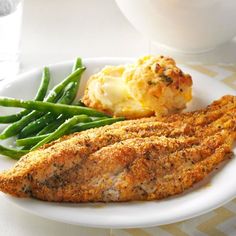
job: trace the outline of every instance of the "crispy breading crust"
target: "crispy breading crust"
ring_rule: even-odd
[[[160,119],[155,117],[119,122],[113,125],[89,130],[64,137],[22,157],[13,168],[0,174],[0,190],[18,197],[33,197],[49,201],[85,202],[90,201],[121,201],[158,199],[180,193],[202,179],[214,169],[216,165],[227,158],[236,135],[236,96],[226,96],[211,104],[205,109],[198,111],[168,116]]]

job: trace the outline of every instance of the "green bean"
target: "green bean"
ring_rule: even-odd
[[[91,119],[91,121],[94,121],[106,119],[109,117],[104,117],[106,116],[102,117],[90,117]]]
[[[71,104],[74,100],[76,96],[79,86],[81,77],[79,77],[77,81],[72,82],[67,85],[64,90],[64,94],[62,96],[59,100],[58,103],[65,104]],[[56,122],[55,126],[54,123],[55,122],[50,122],[50,120],[47,122],[50,127],[46,126],[44,131],[41,133],[44,133],[46,129],[46,134],[47,133],[50,133],[47,131],[48,129],[51,133],[53,131],[60,126],[62,122]],[[81,58],[77,58],[73,66],[72,71],[73,72],[82,67],[82,60]],[[51,115],[55,117],[53,118],[56,118],[54,114]],[[64,122],[66,118],[67,117],[64,117]],[[24,133],[24,130],[22,130],[22,133]],[[25,128],[26,129],[30,124]],[[40,134],[40,133],[41,132],[37,133]],[[25,136],[23,135],[22,135],[23,137]]]
[[[0,139],[5,139],[13,136],[18,134],[22,129],[32,121],[42,116],[44,113],[36,111],[32,111],[32,112],[25,116],[20,120],[7,127],[0,135]],[[49,102],[56,102],[59,96],[63,90],[65,86],[67,86],[70,82],[78,80],[85,69],[84,67],[80,68],[79,68],[74,72],[67,77],[60,83],[52,89],[52,90],[49,94],[44,100],[44,101]]]
[[[80,122],[82,122],[87,119],[87,116],[85,115],[77,115],[67,120],[57,129],[52,133],[50,134],[44,139],[35,145],[31,150],[34,150],[39,147],[45,144],[57,139],[67,133],[72,127]]]
[[[41,135],[53,132],[56,129],[63,123],[64,123],[66,118],[63,116],[59,118],[53,122],[52,122],[46,126],[39,132],[38,133],[37,135]]]
[[[33,121],[22,130],[19,134],[19,138],[22,138],[27,137],[33,134],[35,134],[40,131],[40,130],[46,126],[51,122],[55,121],[58,118],[54,116],[50,113],[46,113],[48,114],[44,115],[38,119],[34,121]]]
[[[29,136],[38,132],[43,128],[52,122],[54,122],[57,118],[56,114],[48,113],[30,123],[24,128],[22,130],[19,135],[19,138],[24,138]],[[71,82],[66,86],[64,94],[62,97],[59,101],[59,103],[68,104],[66,103],[71,103],[74,99],[76,92],[76,82]]]
[[[107,125],[114,123],[118,121],[124,120],[125,119],[121,117],[117,118],[107,118],[106,116],[106,119],[102,118],[97,118],[101,120],[97,120],[86,123],[77,125],[73,127],[64,134],[68,134],[85,130],[102,126]],[[16,141],[17,145],[22,146],[27,146],[35,145],[44,139],[48,137],[51,133],[47,134],[44,134],[33,137],[31,137],[23,139],[19,139]]]
[[[43,115],[44,113],[37,112],[32,112],[27,115],[21,118],[23,119],[20,120],[15,122],[9,126],[5,129],[3,131],[0,135],[0,139],[6,139],[10,137],[14,136],[20,133],[20,132],[24,127],[28,125],[29,122],[31,122],[37,118]]]
[[[82,63],[82,59],[81,58],[77,58],[75,61],[75,62],[72,68],[72,72],[77,70],[79,68],[83,66]]]
[[[28,153],[30,151],[26,150],[18,150],[7,148],[1,145],[0,146],[0,154],[6,156],[7,156],[13,159],[17,160],[22,156]]]
[[[36,133],[40,131],[42,128],[51,123],[54,122],[57,117],[56,115],[51,113],[48,113],[43,116],[30,123],[24,128],[22,130],[19,135],[19,138],[24,138]],[[75,81],[70,82],[64,89],[64,93],[60,99],[59,99],[58,103],[65,104],[71,104],[75,98],[77,93],[80,77],[77,77],[79,78]],[[74,64],[72,71],[73,73],[77,69],[82,67],[82,60],[79,58],[78,57]]]
[[[80,67],[63,80],[63,81],[56,86],[54,88],[50,93],[45,101],[48,102],[54,102],[58,100],[58,96],[63,90],[70,82],[74,82],[78,80],[83,72],[84,72],[85,68],[86,67]]]
[[[16,114],[8,115],[4,116],[0,116],[0,123],[5,124],[11,123],[15,122],[19,120],[24,116],[30,113],[32,111],[27,110],[23,110]]]
[[[29,147],[27,146],[35,145],[50,135],[48,134],[42,134],[44,135],[39,135],[32,137],[25,138],[21,139],[17,139],[16,142],[17,146],[25,146]]]
[[[42,77],[41,83],[35,98],[36,101],[43,101],[47,93],[49,84],[50,82],[50,72],[48,67],[44,67]]]
[[[22,130],[19,135],[19,138],[24,138],[29,136],[38,132],[44,127],[52,123],[57,119],[57,115],[50,113],[48,113],[34,121],[29,124],[23,129]],[[64,93],[58,103],[65,104],[71,104],[73,101],[76,95],[77,91],[77,82],[70,82],[66,87]],[[66,117],[63,118],[66,119]]]
[[[73,66],[72,71],[72,72],[76,70],[81,67],[83,67],[82,60],[81,58],[77,58]],[[76,88],[74,89],[76,89],[76,93],[74,94],[74,98],[72,102],[69,104],[73,103],[74,99],[75,100],[77,93],[79,89],[80,84],[80,80],[77,80]]]
[[[52,132],[56,130],[64,121],[65,123],[65,117],[62,116],[62,117],[57,120],[58,121],[53,122],[47,126],[36,135],[40,135],[38,136],[42,135],[47,134]],[[86,120],[86,123],[89,122],[93,122],[91,121],[98,120],[107,119],[107,117],[88,117],[88,120]],[[83,121],[84,123],[85,121],[85,120]]]
[[[72,83],[69,83],[66,87],[64,92],[61,98],[58,102],[58,103],[63,104],[71,104],[75,98],[77,93],[77,84],[79,83],[75,82],[70,82]]]
[[[103,113],[90,108],[77,106],[71,105],[58,104],[54,104],[49,102],[33,101],[27,101],[19,100],[12,98],[6,98],[2,97],[1,99],[0,97],[0,106],[13,107],[18,107],[25,108],[31,110],[35,110],[43,112],[51,112],[58,115],[65,114],[63,115],[71,116],[83,114],[91,116],[105,116],[109,117],[109,116]]]
[[[43,73],[40,86],[34,100],[38,101],[42,101],[44,98],[47,92],[50,80],[50,77],[49,70],[46,66],[43,71]],[[32,111],[26,110],[24,110],[16,114],[5,116],[0,116],[0,123],[10,123],[15,122],[19,120],[24,116],[30,113]]]
[[[21,147],[21,150],[30,152],[30,150],[32,147],[32,145],[28,146],[25,146]]]
[[[70,133],[78,132],[92,128],[95,128],[103,126],[112,124],[116,122],[124,120],[126,118],[120,117],[116,118],[108,118],[100,120],[97,120],[83,124],[78,124],[80,125],[75,126],[71,129]]]
[[[77,77],[79,78],[75,81],[70,82],[64,89],[64,92],[62,96],[59,100],[58,103],[65,104],[71,104],[75,98],[76,96],[81,77]],[[39,123],[43,120],[44,122],[42,123],[49,125],[50,123],[54,123],[55,122],[51,122],[52,117],[51,117],[47,114],[42,117],[26,126],[22,131],[20,135],[20,138],[25,137],[31,134],[31,133],[27,132],[30,130],[34,131],[32,133],[36,131],[36,129],[32,129],[32,126]],[[81,58],[77,58],[73,66],[72,71],[73,72],[82,67],[82,62]],[[54,114],[50,114],[52,115],[54,120],[57,118]],[[40,131],[41,127],[42,126],[36,126],[38,127],[37,130]]]

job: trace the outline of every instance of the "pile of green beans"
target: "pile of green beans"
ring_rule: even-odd
[[[25,109],[16,114],[5,116],[0,116],[0,124],[9,124],[0,135],[0,140],[2,140],[16,136],[16,142],[17,148],[15,149],[10,148],[0,145],[0,154],[14,159],[18,159],[30,151],[38,148],[45,144],[57,139],[64,135],[82,131],[87,129],[94,128],[114,123],[125,119],[121,117],[117,118],[113,118],[103,113],[90,108],[85,107],[81,102],[74,102],[78,91],[82,74],[85,70],[81,58],[77,58],[73,66],[71,74],[66,77],[63,81],[57,84],[48,94],[51,77],[49,68],[45,67],[43,70],[40,86],[34,100],[25,101],[12,98],[0,97],[0,106],[11,107],[19,107]]]

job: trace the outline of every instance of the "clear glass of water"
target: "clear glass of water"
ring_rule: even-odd
[[[0,0],[0,80],[8,78],[16,74],[19,70],[19,56],[20,54],[19,49],[20,45],[21,27],[22,20],[23,0]]]

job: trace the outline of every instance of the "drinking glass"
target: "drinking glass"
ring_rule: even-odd
[[[0,0],[0,80],[5,79],[16,74],[19,69],[19,48],[20,44],[21,26],[22,20],[23,0]]]

